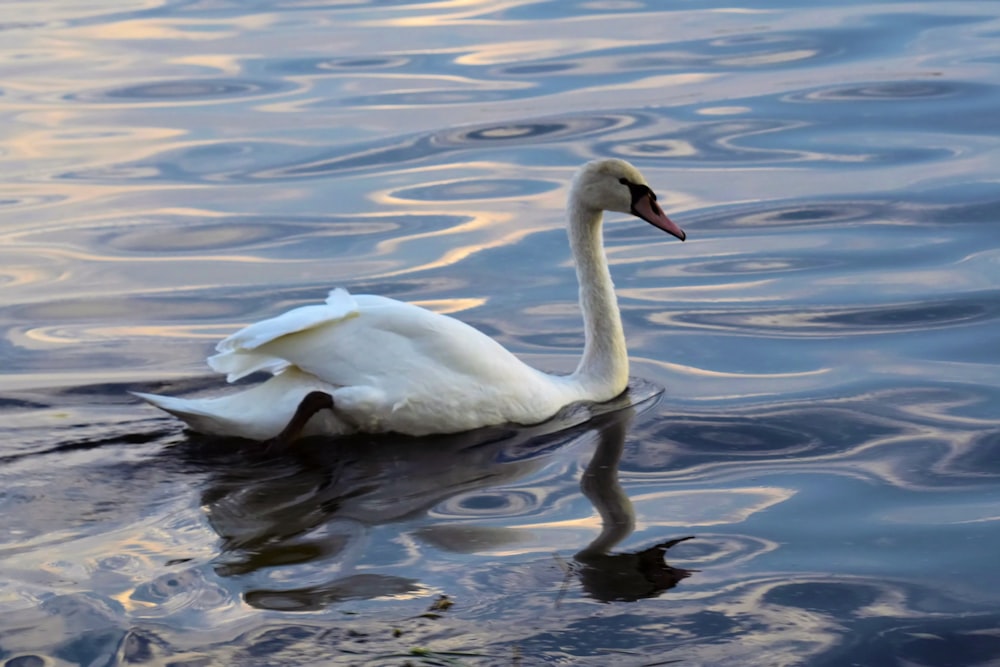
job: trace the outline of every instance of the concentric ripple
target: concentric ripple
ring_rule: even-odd
[[[269,95],[289,89],[289,83],[272,80],[261,81],[218,78],[220,79],[185,79],[153,82],[106,90],[98,92],[75,94],[67,96],[68,101],[107,103],[176,101],[180,102],[228,100],[235,98],[249,98]]]

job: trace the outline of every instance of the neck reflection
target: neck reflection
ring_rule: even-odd
[[[635,552],[611,553],[611,549],[630,535],[635,527],[635,511],[632,503],[619,481],[619,467],[628,431],[635,414],[635,409],[631,407],[619,412],[599,417],[594,426],[599,432],[599,440],[593,456],[583,474],[580,483],[582,493],[591,501],[602,520],[602,529],[599,535],[574,556],[578,566],[577,573],[585,590],[591,597],[603,601],[630,601],[657,596],[675,586],[695,571],[669,565],[665,560],[666,551],[678,543],[694,538],[689,536],[667,540]]]

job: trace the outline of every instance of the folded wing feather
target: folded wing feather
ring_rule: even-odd
[[[227,374],[227,381],[232,382],[258,371],[266,371],[276,375],[289,366],[287,360],[264,353],[254,352],[259,348],[283,336],[300,332],[330,323],[341,321],[357,316],[359,312],[357,301],[345,289],[337,288],[330,292],[324,304],[299,307],[275,317],[252,324],[221,341],[215,348],[220,353],[208,358],[208,363],[213,370]]]

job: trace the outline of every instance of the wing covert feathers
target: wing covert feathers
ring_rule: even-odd
[[[354,297],[341,287],[330,292],[324,304],[299,307],[275,317],[252,324],[221,341],[215,348],[219,354],[209,357],[208,363],[213,370],[227,374],[227,381],[232,382],[258,371],[267,371],[276,374],[288,367],[289,363],[285,360],[256,350],[280,337],[305,331],[322,325],[347,319],[358,315],[358,305]]]

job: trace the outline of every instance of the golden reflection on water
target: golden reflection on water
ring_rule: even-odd
[[[736,115],[749,113],[753,110],[749,107],[743,106],[713,106],[711,107],[702,107],[695,112],[701,115],[712,116],[731,115]]]
[[[444,314],[452,314],[474,309],[486,305],[488,298],[476,297],[474,298],[452,298],[448,299],[414,300],[412,303],[436,312]]]
[[[361,26],[414,28],[419,27],[448,26],[458,23],[465,25],[488,25],[497,21],[477,18],[484,13],[497,13],[531,3],[526,0],[438,0],[420,5],[420,9],[426,13],[394,18],[383,18],[363,20],[359,22]],[[431,13],[436,11],[442,13]]]
[[[741,523],[749,519],[753,514],[765,511],[792,498],[798,492],[794,488],[762,487],[731,487],[724,489],[705,489],[670,490],[647,493],[632,493],[631,498],[636,508],[641,528],[652,526],[677,527],[689,530],[701,526],[717,526]]]
[[[488,66],[519,62],[529,57],[533,59],[557,58],[590,51],[596,51],[634,45],[637,42],[622,40],[582,38],[573,40],[559,39],[540,39],[476,45],[471,51],[466,49],[452,51],[461,54],[453,60],[457,65]]]
[[[716,75],[706,73],[700,74],[687,73],[683,74],[657,75],[617,84],[597,84],[586,89],[591,92],[604,93],[614,92],[623,90],[636,91],[647,89],[661,90],[677,86],[699,84],[715,79]]]
[[[265,29],[275,22],[277,16],[261,13],[238,16],[229,16],[224,19],[212,19],[207,17],[196,19],[171,18],[167,19],[130,19],[76,26],[69,33],[76,39],[120,41],[163,40],[186,42],[205,42],[230,39],[242,33]]]
[[[735,282],[700,285],[657,287],[647,287],[635,290],[626,288],[617,290],[620,296],[639,301],[646,301],[668,303],[691,301],[710,303],[732,303],[767,301],[773,301],[776,297],[772,294],[754,296],[733,294],[742,290],[755,290],[775,283],[774,279],[760,279]],[[658,324],[673,325],[670,312],[652,314],[651,319]],[[731,296],[709,296],[714,293],[734,295]]]
[[[811,49],[791,50],[756,55],[742,56],[738,59],[732,59],[720,58],[717,62],[721,65],[726,65],[740,67],[748,67],[772,64],[786,63],[798,60],[804,60],[816,57],[819,53],[818,51]]]

